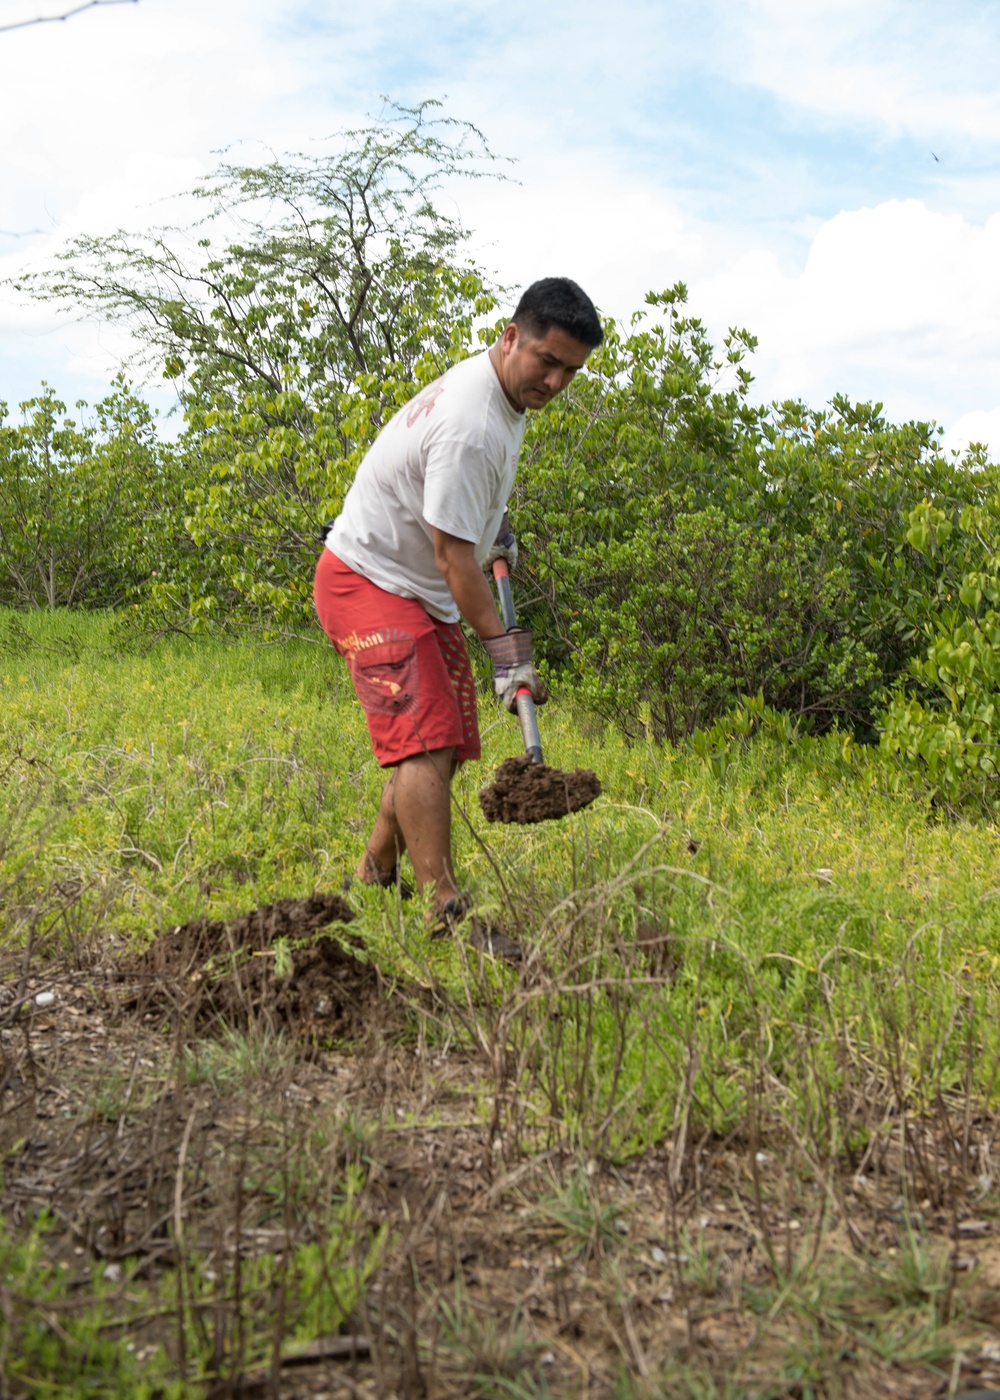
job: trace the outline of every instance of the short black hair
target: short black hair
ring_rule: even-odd
[[[577,283],[566,277],[550,277],[537,280],[523,292],[511,321],[529,335],[542,338],[552,326],[558,327],[580,342],[593,348],[602,343],[603,332],[597,312],[591,300]]]

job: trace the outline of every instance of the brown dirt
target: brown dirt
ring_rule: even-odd
[[[533,824],[546,820],[560,818],[591,804],[602,791],[600,781],[592,770],[582,768],[567,773],[543,764],[534,765],[527,755],[507,758],[500,767],[492,784],[482,789],[479,795],[480,804],[487,821],[522,824]]]
[[[43,1209],[52,1219],[44,1247],[71,1284],[50,1326],[96,1306],[92,1269],[97,1260],[109,1317],[128,1318],[133,1280],[146,1280],[162,1306],[121,1327],[137,1347],[170,1340],[186,1249],[220,1276],[206,1316],[234,1378],[216,1396],[289,1400],[452,1400],[491,1393],[680,1400],[698,1387],[731,1395],[848,1400],[943,1400],[957,1388],[1000,1384],[1000,1223],[992,1177],[1000,1119],[941,1110],[927,1120],[885,1116],[860,1159],[816,1159],[765,1113],[752,1134],[720,1139],[686,1130],[628,1161],[594,1159],[553,1121],[534,1141],[521,1116],[522,1082],[507,1040],[462,1049],[450,1036],[400,1035],[373,971],[321,930],[351,913],[336,896],[278,903],[227,923],[204,920],[161,932],[142,960],[103,948],[90,970],[64,957],[31,972],[19,1012],[0,994],[0,1203],[8,1230],[24,1231]],[[384,1231],[385,1251],[347,1328],[362,1344],[358,1356],[319,1353],[338,1338],[316,1338],[306,1363],[288,1339],[265,1376],[239,1370],[236,1307],[223,1284],[235,1265],[322,1238],[323,1203],[339,1198],[346,1163],[361,1174],[356,1258]],[[274,1019],[287,1027],[285,1050],[235,1078],[206,1078],[196,1024],[213,1033],[223,1015],[254,1030]],[[338,1025],[356,1027],[356,1044],[304,1050],[297,1033],[332,1023],[315,1005],[339,986]],[[669,932],[644,923],[637,932],[641,965],[670,981],[680,953]],[[926,1284],[955,1320],[931,1334],[919,1297]],[[921,1257],[950,1263],[913,1279],[899,1265],[918,1238]],[[276,937],[289,938],[294,971],[275,976]],[[24,1316],[48,1306],[8,1290],[4,1302]],[[0,949],[0,992],[20,964]],[[969,1169],[955,1155],[963,1131],[971,1142]],[[433,1006],[440,1032],[448,1023],[443,1000]]]
[[[345,948],[346,938],[320,935],[329,925],[347,925],[355,917],[343,898],[330,894],[315,894],[304,899],[283,899],[227,922],[201,919],[158,932],[151,946],[125,964],[125,977],[137,980],[130,1004],[141,1011],[181,1012],[199,1026],[216,1021],[240,1029],[262,1025],[288,1029],[296,1035],[340,1037],[361,1034],[378,991],[378,972]]]
[[[238,1374],[222,1395],[339,1400],[456,1400],[465,1395],[515,1393],[589,1397],[691,1395],[684,1369],[734,1396],[803,1396],[789,1359],[798,1307],[807,1310],[802,1359],[819,1370],[812,1394],[831,1400],[927,1400],[1000,1379],[994,1339],[1000,1312],[1000,1229],[989,1203],[957,1175],[940,1206],[900,1190],[904,1144],[919,1134],[922,1158],[950,1181],[954,1134],[913,1121],[894,1126],[862,1173],[843,1163],[828,1182],[785,1165],[795,1147],[764,1129],[761,1141],[703,1139],[684,1150],[682,1170],[671,1140],[625,1163],[584,1160],[568,1144],[517,1148],[511,1123],[483,1112],[498,1089],[497,1070],[471,1051],[377,1041],[360,1054],[344,1050],[272,1064],[258,1081],[184,1084],[175,1037],[122,1005],[115,980],[51,965],[28,981],[29,1004],[14,1026],[0,1026],[0,1208],[11,1229],[21,1229],[45,1208],[53,1219],[45,1245],[73,1286],[53,1324],[94,1305],[91,1261],[122,1266],[102,1306],[126,1313],[131,1279],[160,1280],[164,1317],[133,1323],[134,1343],[169,1341],[179,1248],[175,1220],[184,1215],[184,1248],[197,1249],[222,1276],[238,1247],[246,1261],[308,1238],[317,1202],[332,1199],[343,1160],[366,1164],[358,1248],[387,1228],[388,1246],[348,1331],[363,1341],[359,1356],[302,1364],[290,1345],[274,1378]],[[915,1230],[929,1251],[953,1251],[961,1295],[952,1339],[961,1365],[917,1355],[888,1356],[857,1343],[885,1298],[868,1290],[842,1301],[839,1314],[811,1322],[813,1266],[854,1268],[878,1283]],[[306,1158],[317,1189],[275,1215],[272,1184]],[[761,1325],[760,1302],[785,1297],[777,1271],[804,1279],[795,1300]],[[227,1347],[239,1338],[221,1301],[211,1325],[224,1326]],[[363,1139],[335,1141],[340,1123],[366,1123]],[[970,1131],[992,1143],[998,1126],[983,1118]],[[567,1211],[566,1185],[576,1180],[582,1205]],[[32,1000],[44,988],[55,996],[42,1011]],[[267,910],[238,923],[267,926]],[[332,1141],[312,1144],[319,1123]],[[489,1390],[474,1378],[500,1376]],[[611,1228],[592,1228],[601,1213]]]

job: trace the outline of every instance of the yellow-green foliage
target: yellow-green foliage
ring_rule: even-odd
[[[519,1026],[538,1025],[537,1109],[566,1122],[601,1121],[618,1141],[651,1140],[669,1129],[687,1083],[693,1114],[722,1128],[746,1107],[748,1066],[763,1064],[795,1093],[834,1092],[844,1075],[843,1045],[866,1047],[899,1077],[901,1093],[918,1101],[970,1076],[987,1095],[996,1058],[1000,914],[996,831],[989,825],[943,824],[927,801],[893,791],[895,769],[877,750],[858,750],[847,737],[802,738],[776,718],[754,737],[740,737],[739,724],[696,747],[675,750],[649,742],[629,745],[557,697],[540,715],[549,763],[596,768],[606,791],[595,807],[571,819],[531,828],[490,828],[478,813],[477,787],[520,742],[515,723],[482,697],[485,761],[462,772],[456,784],[456,862],[462,883],[503,923],[544,946],[551,980],[525,992]],[[4,885],[8,937],[18,937],[38,913],[53,938],[120,933],[135,938],[196,915],[230,916],[282,896],[333,888],[355,866],[382,782],[343,665],[323,642],[268,647],[171,642],[140,658],[102,650],[107,624],[76,619],[72,649],[65,618],[32,618],[36,646],[7,651],[0,666],[5,698],[0,731],[0,839],[6,847]],[[459,986],[462,965],[454,946],[427,943],[419,902],[403,910],[372,892],[357,925],[383,967]],[[640,925],[669,940],[674,973],[643,982],[634,949]],[[500,971],[494,985],[507,996],[514,979]]]
[[[360,818],[366,769],[372,765],[363,722],[341,698],[345,680],[324,648],[303,644],[292,650],[192,646],[181,642],[140,657],[123,657],[97,646],[109,629],[89,619],[72,624],[89,635],[80,657],[38,648],[3,657],[0,668],[5,698],[1,732],[6,772],[2,798],[9,822],[39,784],[45,791],[32,822],[43,838],[32,852],[31,881],[36,889],[52,881],[80,880],[107,899],[107,915],[113,926],[137,932],[208,909],[221,914],[318,885],[335,876],[357,839],[350,826]],[[52,625],[37,618],[35,630]]]

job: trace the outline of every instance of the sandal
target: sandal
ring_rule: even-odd
[[[430,931],[430,938],[435,939],[451,936],[460,922],[464,919],[472,907],[472,896],[467,892],[460,892],[446,901],[440,908]]]
[[[511,963],[523,962],[523,949],[519,943],[470,913],[472,905],[471,895],[464,892],[450,898],[441,908],[431,931],[431,938],[436,939],[452,935],[460,923],[469,915],[468,941],[473,948],[492,956],[502,958]]]
[[[401,876],[398,864],[392,871],[373,881],[365,880],[353,874],[345,876],[342,883],[342,892],[346,895],[355,883],[368,887],[376,887],[386,889],[398,889],[400,900],[407,901],[414,897],[415,889]]]
[[[502,932],[473,917],[469,937],[469,941],[472,947],[491,956],[501,958],[512,964],[519,964],[525,959],[522,945]]]

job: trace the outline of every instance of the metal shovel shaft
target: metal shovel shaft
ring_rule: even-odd
[[[531,691],[525,686],[518,691],[516,698],[517,713],[520,722],[524,747],[533,764],[543,764],[543,756],[535,704]]]
[[[525,750],[533,764],[542,764],[543,757],[534,699],[528,687],[521,687],[517,693],[516,704]],[[500,603],[501,615],[505,628],[516,627],[517,622],[507,563],[505,559],[496,559],[492,567]]]
[[[492,566],[500,602],[501,615],[505,628],[509,629],[517,626],[516,614],[507,563],[502,559],[497,559]]]

